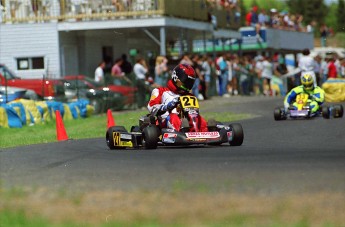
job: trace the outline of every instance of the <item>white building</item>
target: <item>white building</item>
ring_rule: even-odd
[[[192,0],[188,2],[179,0],[170,1],[166,0],[149,0],[151,5],[146,3],[142,11],[133,11],[108,4],[103,3],[112,1],[100,1],[104,4],[94,4],[98,1],[80,1],[74,4],[67,0],[39,1],[41,5],[33,6],[30,1],[22,0],[16,5],[10,0],[6,0],[0,24],[0,63],[5,64],[20,77],[27,78],[39,78],[44,75],[50,78],[58,78],[64,75],[83,74],[92,77],[95,69],[102,59],[110,59],[112,62],[123,54],[129,55],[130,50],[134,49],[144,56],[155,55],[166,55],[168,49],[167,44],[179,40],[185,40],[191,44],[193,39],[198,38],[224,37],[231,38],[240,38],[239,32],[225,27],[214,31],[212,24],[207,21],[203,20],[207,15],[200,20],[196,20],[200,12],[187,13],[189,18],[171,16],[171,13],[178,12],[179,2],[186,4],[194,4]],[[175,7],[167,10],[168,5],[175,1]],[[203,9],[196,9],[202,12],[208,12]],[[131,9],[138,8],[134,4]],[[190,51],[190,46],[185,47]]]

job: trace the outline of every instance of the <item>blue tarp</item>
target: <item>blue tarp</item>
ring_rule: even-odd
[[[36,104],[37,109],[42,119],[36,119],[36,121],[39,120],[40,122],[44,121],[44,112],[48,111],[51,119],[55,119],[55,111],[58,110],[63,118],[70,119],[75,119],[79,117],[85,118],[90,116],[93,112],[93,107],[90,106],[88,100],[78,100],[78,101],[71,103],[66,104],[61,102],[53,101],[49,101],[45,102],[49,109],[45,110],[40,105]],[[14,102],[10,102],[6,104],[1,104],[0,109],[1,116],[0,117],[0,127],[20,128],[30,122],[30,124],[40,123],[36,122],[30,110],[26,107],[25,102],[21,103],[19,99]]]

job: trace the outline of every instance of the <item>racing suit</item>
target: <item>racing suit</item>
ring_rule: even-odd
[[[308,100],[311,111],[312,114],[319,110],[320,106],[323,104],[324,100],[324,90],[318,86],[314,87],[314,89],[310,91],[306,91],[303,87],[303,85],[294,88],[287,94],[284,100],[284,106],[286,111],[290,106],[290,103],[296,110],[297,108],[296,98],[298,94],[305,93],[309,95],[309,100]]]
[[[170,128],[179,131],[181,128],[181,120],[178,115],[175,105],[170,112],[167,107],[170,105],[174,105],[175,100],[177,100],[180,95],[177,91],[175,86],[171,80],[168,80],[167,87],[163,87],[155,88],[151,93],[150,101],[147,106],[148,110],[151,112],[158,108],[161,113],[162,121],[162,125],[159,125],[163,128]],[[199,128],[201,132],[208,132],[207,123],[204,118],[199,115],[198,124],[199,122]],[[191,119],[188,125],[192,126]],[[190,131],[193,131],[193,127],[190,127]],[[189,95],[193,96],[193,94],[185,94]]]

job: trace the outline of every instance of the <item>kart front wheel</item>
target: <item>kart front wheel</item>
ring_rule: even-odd
[[[275,108],[274,111],[274,119],[277,121],[282,120],[286,120],[286,115],[285,117],[284,109],[282,108]]]
[[[157,147],[158,140],[159,136],[159,131],[157,127],[158,126],[153,125],[149,125],[143,129],[143,144],[146,149],[156,149]]]
[[[228,142],[232,146],[238,146],[242,145],[244,137],[244,133],[241,124],[237,123],[234,123],[229,125],[232,131],[232,140]]]
[[[113,134],[115,132],[127,132],[127,130],[122,126],[114,126],[112,127],[111,127],[107,130],[106,135],[106,141],[107,145],[111,150],[116,149],[120,149],[120,147],[116,147],[115,144]]]

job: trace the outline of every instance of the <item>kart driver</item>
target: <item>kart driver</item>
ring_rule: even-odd
[[[284,100],[284,105],[285,111],[292,107],[292,108],[297,109],[297,107],[296,98],[298,94],[304,93],[309,95],[308,101],[311,111],[312,114],[319,110],[320,107],[324,101],[324,90],[318,86],[314,86],[314,80],[311,74],[306,73],[301,76],[301,85],[294,88],[287,94]],[[293,105],[290,107],[291,103]]]
[[[179,131],[181,128],[181,120],[178,115],[176,108],[177,103],[179,95],[188,95],[195,96],[189,92],[194,84],[196,78],[196,74],[192,66],[185,64],[178,64],[173,70],[171,78],[167,83],[167,87],[163,87],[155,88],[151,93],[150,100],[147,107],[150,112],[158,110],[158,114],[163,118],[161,127],[166,128],[170,128]],[[207,123],[204,118],[199,115],[199,127],[201,132],[208,132]]]

